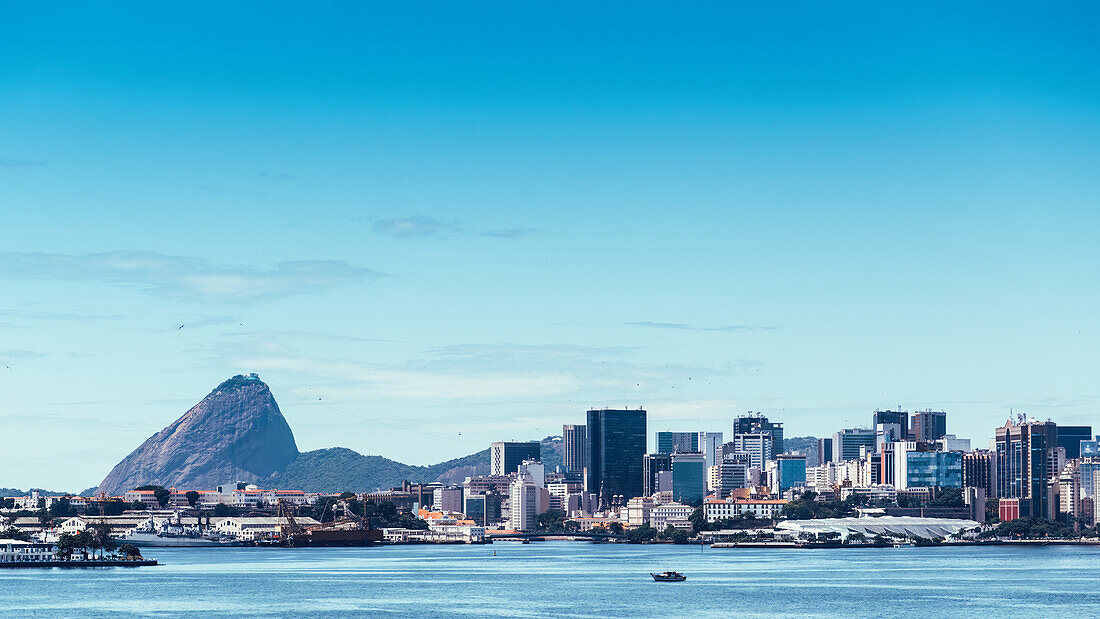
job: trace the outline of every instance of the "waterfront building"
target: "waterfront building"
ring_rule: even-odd
[[[233,537],[240,541],[255,541],[263,539],[272,539],[279,535],[290,522],[284,517],[228,517],[213,525],[213,529],[219,533]],[[303,526],[317,525],[321,523],[310,517],[294,517],[296,525]]]
[[[646,410],[599,409],[587,411],[588,462],[585,480],[585,491],[596,494],[601,507],[607,507],[617,501],[624,503],[631,498],[642,495],[644,488],[643,462],[646,451]]]
[[[448,486],[434,488],[433,496],[432,509],[436,511],[449,512],[463,512],[462,488],[455,486]]]
[[[699,445],[699,432],[681,432],[661,431],[656,433],[656,447],[657,453],[663,453],[670,454],[676,452],[700,452]]]
[[[525,460],[541,460],[541,446],[540,442],[493,442],[490,446],[490,475],[499,476],[511,475],[516,473],[519,465]]]
[[[673,501],[691,503],[699,500],[706,496],[706,462],[703,453],[689,453],[673,452],[671,456],[672,486]]]
[[[733,440],[724,444],[721,453],[747,453],[750,457],[750,466],[762,470],[766,462],[772,459],[774,453],[772,449],[775,442],[769,433],[738,433],[733,435]]]
[[[626,520],[628,524],[635,527],[645,525],[650,523],[651,511],[658,503],[651,497],[646,496],[644,497],[636,497],[629,500],[626,507]]]
[[[902,516],[883,516],[872,518],[858,518],[854,517],[805,520],[791,520],[782,522],[775,526],[777,530],[790,532],[791,537],[796,537],[801,534],[819,535],[823,533],[835,533],[845,540],[850,534],[858,533],[869,539],[879,535],[902,538],[918,537],[927,539],[942,538],[953,536],[978,527],[980,523],[972,520],[941,518],[925,518]]]
[[[778,422],[770,422],[768,418],[762,414],[750,412],[746,415],[735,418],[733,425],[733,432],[735,439],[738,434],[748,435],[753,434],[767,434],[771,439],[770,454],[784,453],[783,424]],[[763,466],[761,462],[760,469]]]
[[[1058,424],[1058,445],[1064,448],[1065,452],[1065,458],[1069,460],[1081,457],[1081,442],[1092,439],[1092,426],[1071,426]]]
[[[843,429],[834,434],[832,441],[832,462],[839,462],[862,459],[860,448],[873,449],[875,444],[875,430],[860,428],[852,428],[850,429]]]
[[[656,505],[650,509],[650,524],[659,531],[664,531],[667,527],[671,525],[678,528],[683,526],[683,523],[687,523],[689,529],[691,525],[689,519],[694,510],[692,506],[674,502]]]
[[[708,468],[718,463],[718,453],[723,443],[723,432],[699,432],[698,442],[700,451],[704,454]]]
[[[962,483],[964,487],[974,487],[983,488],[988,498],[997,498],[996,465],[996,452],[988,450],[979,450],[965,452],[962,457]]]
[[[704,500],[703,509],[704,518],[709,522],[735,517],[746,513],[761,519],[774,519],[780,516],[788,501],[783,499],[754,499],[731,498],[723,500],[715,499]]]
[[[908,411],[888,411],[876,410],[873,414],[872,427],[875,431],[875,450],[880,451],[885,444],[907,440],[909,431],[908,418]]]
[[[817,443],[816,458],[814,466],[820,466],[832,462],[833,452],[833,440],[830,436],[826,438],[818,438]]]
[[[909,441],[931,443],[946,435],[946,413],[942,411],[925,410],[914,413],[911,418],[911,426],[909,436]]]
[[[502,498],[500,494],[493,491],[465,496],[463,514],[479,526],[486,527],[499,522],[501,518],[501,508]]]
[[[42,543],[11,539],[0,539],[0,563],[37,563],[53,561],[57,560],[55,546],[51,543]]]
[[[566,472],[582,474],[587,460],[586,453],[587,448],[586,425],[571,425],[563,425],[563,467]]]
[[[878,484],[866,487],[843,487],[840,491],[840,499],[844,500],[852,496],[862,496],[873,502],[893,502],[897,500],[898,492],[892,485],[886,484]]]
[[[996,429],[996,456],[998,496],[1004,499],[1020,499],[1014,504],[1019,516],[1049,517],[1052,505],[1049,484],[1056,472],[1055,466],[1060,455],[1058,448],[1058,429],[1055,423],[1030,420],[1017,424],[1009,421],[1002,427]],[[1014,507],[1008,507],[1010,513]]]
[[[962,488],[962,452],[921,451],[913,449],[907,449],[903,446],[911,447],[922,444],[911,442],[895,443],[894,458],[895,463],[894,484],[897,489],[902,490],[914,487],[939,487]]]
[[[524,475],[520,475],[512,482],[510,490],[510,529],[523,532],[534,530],[537,526],[539,488],[531,477]]]
[[[643,461],[643,473],[644,479],[643,496],[650,496],[659,491],[659,473],[667,471],[671,471],[671,453],[654,453],[645,455]]]
[[[776,457],[775,464],[775,480],[771,492],[776,495],[781,495],[788,489],[806,487],[806,456],[801,454],[781,454]]]

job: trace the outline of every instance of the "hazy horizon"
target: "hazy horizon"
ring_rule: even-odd
[[[335,446],[423,465],[473,453],[495,440],[539,439],[583,420],[588,407],[643,406],[650,430],[729,431],[733,417],[752,410],[784,423],[787,436],[821,436],[868,423],[875,408],[945,409],[950,431],[982,448],[1013,411],[1100,430],[1097,382],[1100,192],[1100,46],[1097,6],[1016,3],[888,5],[858,2],[793,8],[735,3],[672,8],[650,3],[534,6],[514,4],[302,7],[279,3],[240,6],[6,5],[0,13],[0,437],[0,487],[79,490],[98,484],[116,463],[232,375],[255,372],[269,384],[303,451]]]

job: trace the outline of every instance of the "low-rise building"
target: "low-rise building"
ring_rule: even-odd
[[[674,502],[654,506],[650,511],[650,525],[660,531],[664,531],[670,524],[673,526],[682,525],[683,522],[687,522],[694,510],[692,506]]]
[[[762,519],[775,519],[781,515],[787,501],[782,499],[745,499],[731,498],[726,500],[711,499],[706,500],[703,505],[704,517],[709,523],[722,519],[731,518],[747,513]]]
[[[31,563],[52,561],[56,560],[56,550],[53,544],[28,542],[14,539],[0,539],[0,563]]]
[[[288,523],[286,518],[278,517],[229,517],[216,524],[213,528],[220,533],[233,536],[242,541],[251,541],[276,537]],[[310,517],[296,517],[295,521],[300,526],[316,525],[321,523]]]

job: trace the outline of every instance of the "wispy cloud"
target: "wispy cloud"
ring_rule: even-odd
[[[44,161],[26,159],[12,158],[0,158],[0,168],[15,168],[41,166],[46,164]]]
[[[480,233],[481,236],[498,238],[517,239],[536,233],[539,230],[532,228],[509,228],[505,229],[493,230],[484,231]]]
[[[463,234],[463,229],[455,222],[445,222],[429,216],[419,215],[414,215],[408,217],[378,220],[374,225],[375,231],[384,235],[402,238],[421,238]]]
[[[340,261],[318,260],[282,262],[269,267],[213,264],[202,258],[168,255],[142,251],[114,251],[79,255],[40,253],[0,253],[0,276],[26,279],[93,282],[122,286],[170,299],[213,302],[248,303],[267,301],[297,295],[321,292],[339,287],[364,283],[382,277],[381,272]]]
[[[749,325],[730,325],[710,326],[694,325],[686,323],[668,322],[635,321],[623,323],[624,326],[677,330],[712,332],[730,332],[774,330],[778,327],[771,326]]]
[[[374,224],[374,230],[378,233],[397,238],[438,238],[460,236],[477,236],[508,239],[518,239],[537,232],[537,229],[521,227],[481,230],[464,227],[457,221],[444,221],[430,216],[417,214],[406,217],[376,220]]]
[[[299,178],[298,175],[284,172],[261,172],[259,176],[266,179],[283,181],[290,180],[295,180]]]

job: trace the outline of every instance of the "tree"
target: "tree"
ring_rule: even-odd
[[[171,492],[162,486],[156,485],[147,485],[136,488],[136,490],[152,490],[159,506],[163,508],[167,505],[171,497]]]
[[[626,533],[626,538],[629,543],[646,543],[651,541],[656,538],[658,533],[656,529],[647,524],[640,526]]]
[[[219,503],[214,506],[213,511],[213,516],[218,517],[222,517],[235,516],[237,511],[233,508],[223,503]]]
[[[31,537],[27,532],[15,527],[10,527],[5,529],[0,529],[0,539],[13,539],[23,541],[31,541]]]
[[[689,539],[689,534],[686,530],[680,529],[676,529],[671,536],[673,543],[678,544],[684,544],[688,543]]]
[[[78,535],[67,533],[62,533],[55,544],[57,549],[56,554],[64,560],[68,560],[74,551],[79,547],[80,539]]]
[[[75,510],[72,508],[70,500],[68,497],[62,497],[52,502],[49,508],[50,515],[55,518],[68,517],[75,514]]]
[[[549,509],[545,512],[536,516],[537,528],[540,531],[553,532],[564,530],[564,522],[567,517],[564,511],[557,509]]]
[[[195,508],[198,502],[200,496],[198,492],[194,490],[190,490],[185,493],[185,496],[190,507]]]
[[[134,544],[126,543],[119,546],[118,551],[122,556],[129,560],[142,560],[143,558],[139,549]]]
[[[621,535],[623,532],[623,526],[621,522],[617,521],[614,521],[609,524],[608,528],[610,532],[617,535]]]

